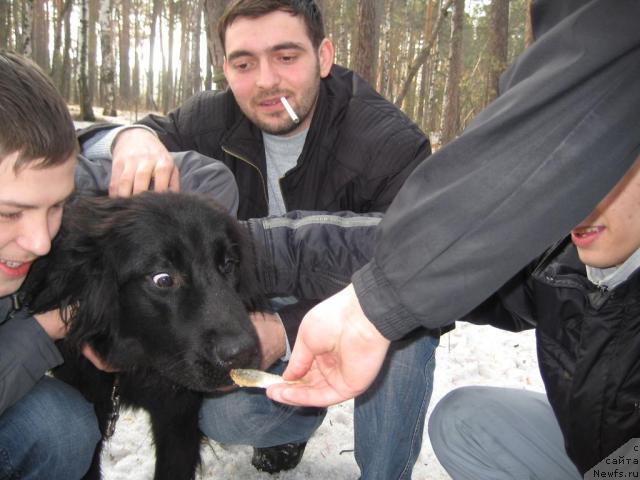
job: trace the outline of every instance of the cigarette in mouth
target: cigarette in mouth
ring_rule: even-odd
[[[294,123],[299,123],[299,118],[287,100],[286,97],[283,96],[279,98],[281,102]]]

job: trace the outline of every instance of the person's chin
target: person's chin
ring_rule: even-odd
[[[250,119],[260,130],[268,134],[275,135],[286,135],[291,133],[299,126],[289,118],[282,118],[279,116],[258,116]]]
[[[18,291],[24,281],[24,277],[17,279],[13,278],[13,279],[2,278],[0,274],[0,298],[5,297],[14,293]]]

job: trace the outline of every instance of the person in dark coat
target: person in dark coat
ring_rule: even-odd
[[[430,418],[429,427],[430,438],[436,455],[453,479],[578,478],[630,440],[640,437],[640,423],[638,389],[640,382],[640,197],[640,157],[616,186],[571,233],[461,320],[493,325],[514,331],[535,328],[539,365],[547,394],[522,390],[485,387],[466,387],[452,391],[440,401]],[[624,461],[605,462],[600,471],[640,472],[640,455],[636,447]]]
[[[588,216],[638,158],[640,122],[640,32],[636,21],[640,16],[640,3],[635,1],[577,0],[539,0],[532,2],[532,24],[535,41],[501,78],[501,95],[481,113],[460,137],[431,156],[409,177],[380,224],[373,259],[352,277],[352,284],[311,311],[302,322],[285,378],[292,380],[306,376],[308,382],[295,385],[278,385],[268,388],[269,398],[294,405],[331,405],[364,393],[375,377],[391,343],[419,326],[435,328],[465,316]],[[592,381],[584,378],[591,360],[578,368],[576,345],[579,328],[589,329],[589,322],[566,331],[574,338],[548,340],[562,331],[545,320],[541,361],[555,367],[547,371],[550,376],[566,375],[566,381],[555,377],[552,383],[565,386],[549,395],[553,409],[570,415],[559,419],[564,435],[573,439],[568,456],[583,471],[638,429],[635,412],[623,395],[614,406],[613,391],[604,396],[603,390],[610,380],[615,391],[623,371],[611,375],[595,391]],[[591,338],[605,349],[615,347],[614,339],[606,334]],[[582,442],[594,440],[607,421],[613,422],[593,447],[585,448]],[[570,391],[569,381],[593,385],[584,391]],[[623,426],[622,411],[611,411],[625,404],[630,430]],[[618,356],[622,371],[638,361]],[[579,422],[594,430],[582,437]],[[597,425],[584,417],[604,414]],[[601,395],[600,401],[586,398],[591,392]],[[617,361],[606,368],[618,368]],[[624,323],[628,316],[616,317]]]
[[[100,433],[93,409],[80,393],[61,381],[45,376],[46,371],[62,363],[62,357],[54,342],[66,335],[66,328],[57,311],[32,316],[22,306],[17,293],[25,279],[33,261],[47,253],[60,226],[63,206],[74,189],[74,169],[76,165],[77,142],[72,121],[65,103],[49,79],[34,63],[13,53],[0,51],[0,478],[80,478],[89,468]]]
[[[360,213],[385,211],[410,173],[430,154],[430,144],[424,133],[399,110],[353,72],[333,64],[333,43],[325,37],[321,13],[314,1],[284,0],[237,0],[229,4],[219,24],[219,34],[225,53],[224,71],[230,87],[224,91],[199,93],[166,116],[150,115],[127,128],[96,127],[80,135],[87,156],[114,157],[110,192],[125,195],[146,189],[152,176],[156,185],[179,186],[168,151],[193,150],[223,162],[233,173],[239,189],[238,219],[279,215],[292,210],[352,211]],[[414,331],[393,347],[386,371],[378,376],[378,387],[355,401],[355,455],[363,479],[408,478],[421,448],[424,420],[432,388],[435,349],[439,340],[440,329]],[[307,439],[321,423],[325,410],[296,410],[273,403],[262,395],[241,391],[205,402],[200,418],[203,433],[220,442],[254,445],[253,465],[268,472],[292,468],[299,462]],[[254,316],[266,359],[262,365],[282,372],[304,313],[322,298],[279,299],[276,313]],[[413,374],[424,371],[419,383]],[[401,414],[389,415],[392,406]],[[261,429],[252,428],[256,421],[261,423]]]

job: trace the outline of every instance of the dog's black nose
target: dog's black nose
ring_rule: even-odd
[[[252,342],[233,342],[226,345],[217,345],[215,348],[215,354],[218,358],[221,364],[226,368],[250,368],[258,366],[260,362],[260,351],[257,345]]]

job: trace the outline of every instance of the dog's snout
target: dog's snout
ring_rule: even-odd
[[[260,363],[260,352],[258,346],[252,342],[236,342],[228,344],[216,346],[215,353],[221,364],[228,368],[254,367]]]

